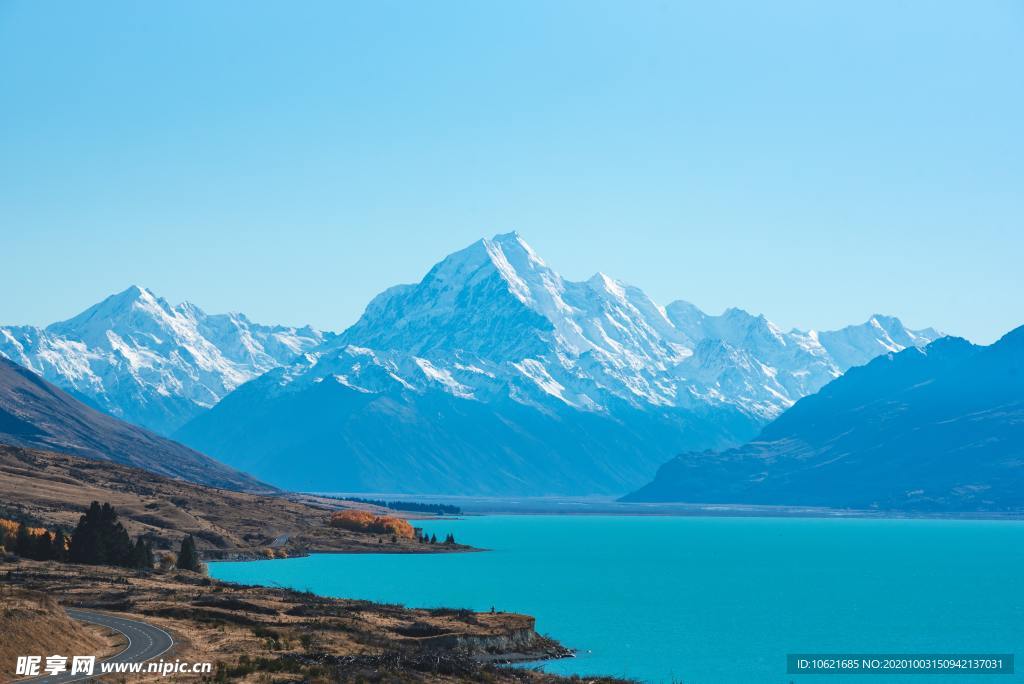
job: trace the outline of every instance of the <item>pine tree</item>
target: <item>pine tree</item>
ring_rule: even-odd
[[[42,561],[49,560],[53,560],[53,546],[51,538],[48,532],[44,531],[32,537],[31,558]]]
[[[437,543],[437,539],[436,534],[432,534],[430,538],[430,544],[435,544]]]
[[[144,550],[142,556],[146,569],[152,569],[155,564],[155,560],[152,541],[147,540],[145,543]]]
[[[33,541],[32,536],[23,521],[17,529],[15,545],[15,553],[24,558],[30,558],[33,550]]]
[[[127,567],[132,565],[132,544],[127,532],[123,526],[117,519],[117,515],[110,503],[104,503],[101,509],[101,527],[102,533],[106,540],[107,550],[107,564]]]
[[[105,561],[106,554],[104,549],[100,548],[101,544],[99,528],[101,513],[101,509],[98,501],[93,501],[84,515],[80,517],[78,524],[72,534],[68,557],[70,562],[86,564],[99,564]]]
[[[182,541],[180,550],[177,559],[176,566],[180,569],[188,570],[197,572],[200,571],[200,564],[198,554],[193,536],[190,534]]]
[[[143,570],[152,570],[154,563],[152,548],[150,543],[140,537],[132,547],[131,558],[131,567]]]
[[[108,502],[102,505],[94,501],[82,517],[72,535],[68,557],[71,562],[89,564],[102,564],[122,566],[130,566],[132,562],[132,544],[124,527],[117,519],[117,514]]]
[[[53,537],[51,554],[53,559],[59,561],[63,562],[67,560],[67,537],[59,526],[55,531]]]

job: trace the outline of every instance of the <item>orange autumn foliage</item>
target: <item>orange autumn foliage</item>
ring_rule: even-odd
[[[15,537],[20,523],[7,519],[0,519],[0,540],[5,536]],[[28,532],[33,535],[38,535],[45,532],[49,532],[45,528],[37,527],[29,527]]]
[[[352,531],[394,535],[398,537],[409,539],[414,538],[414,529],[406,520],[389,516],[376,516],[365,510],[346,510],[336,512],[332,515],[330,524],[335,527]]]
[[[361,510],[346,510],[336,512],[332,515],[331,522],[332,526],[359,531],[366,530],[373,522],[378,517],[367,511]]]

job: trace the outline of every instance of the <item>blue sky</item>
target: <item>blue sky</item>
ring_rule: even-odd
[[[108,294],[137,282],[176,302],[188,298],[209,311],[240,310],[259,320],[341,329],[355,320],[370,297],[391,284],[418,280],[434,261],[480,237],[517,229],[553,267],[574,280],[603,271],[644,288],[662,304],[682,297],[715,314],[729,305],[763,313],[784,327],[837,327],[882,311],[987,343],[1024,320],[1024,4],[1015,1],[823,2],[286,2],[64,3],[0,0],[0,245],[6,294],[0,301],[0,323],[45,323],[71,315]]]

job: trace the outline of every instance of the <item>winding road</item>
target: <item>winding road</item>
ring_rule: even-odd
[[[141,662],[156,658],[164,654],[175,644],[170,634],[161,628],[143,622],[90,611],[69,608],[65,611],[73,619],[103,626],[119,632],[124,635],[128,642],[126,647],[119,653],[103,661],[108,663]],[[35,684],[52,684],[84,681],[98,677],[101,673],[98,661],[93,675],[71,674],[66,672],[58,675],[40,677],[19,681]],[[91,654],[62,654],[66,656]],[[68,665],[69,671],[71,662],[69,657]]]

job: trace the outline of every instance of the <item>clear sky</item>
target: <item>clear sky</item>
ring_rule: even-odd
[[[715,314],[730,305],[765,314],[782,326],[829,328],[864,320],[877,310],[987,343],[1024,320],[1024,4],[1018,0],[879,2],[486,1],[444,2],[62,2],[0,0],[0,323],[46,324],[137,282],[176,302],[187,298],[209,311],[241,310],[257,320],[341,329],[354,321],[372,295],[395,283],[416,281],[439,258],[481,237],[517,229],[553,267],[574,280],[602,271],[642,287],[662,304],[682,297]]]

